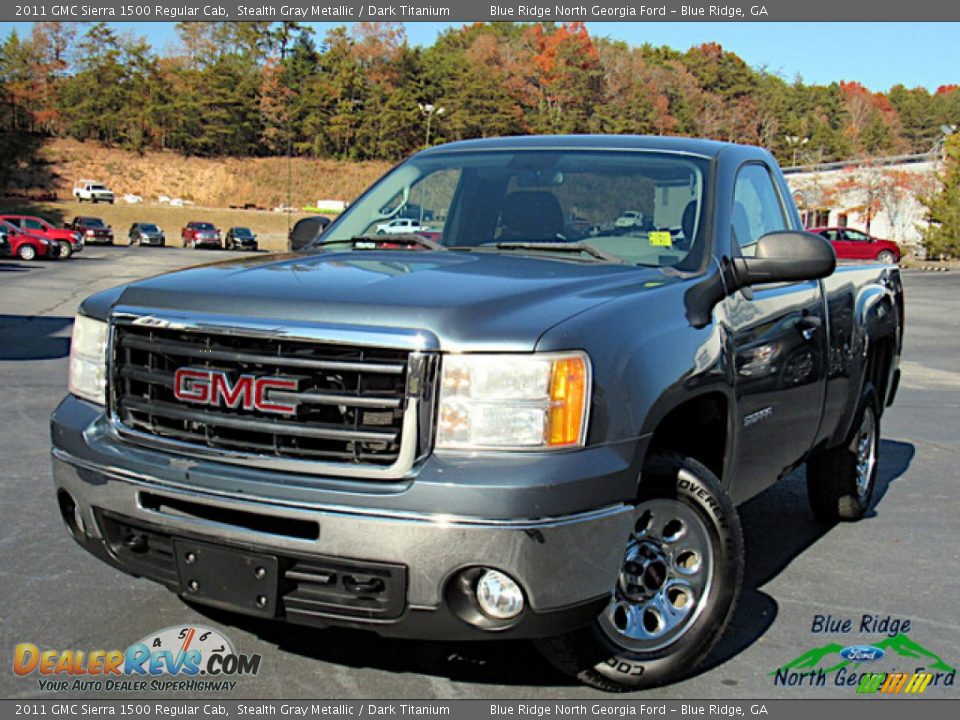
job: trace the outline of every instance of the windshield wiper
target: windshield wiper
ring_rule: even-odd
[[[621,264],[626,264],[623,259],[585,243],[555,242],[496,242],[495,247],[499,249],[510,250],[537,250],[549,252],[575,252],[581,254],[586,254],[603,261]]]

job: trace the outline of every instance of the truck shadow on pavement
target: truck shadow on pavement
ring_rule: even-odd
[[[48,360],[66,357],[69,353],[70,343],[69,330],[74,322],[72,317],[4,315],[0,315],[0,361]]]
[[[192,609],[219,623],[237,626],[288,653],[342,666],[448,678],[453,681],[506,686],[569,686],[579,684],[555,670],[527,641],[471,642],[443,642],[400,640],[380,637],[373,633],[338,628],[319,630],[258,619],[191,604]],[[804,471],[794,473],[740,507],[746,545],[747,565],[742,593],[730,627],[721,642],[695,675],[709,672],[750,647],[765,633],[778,615],[778,604],[761,589],[788,567],[793,560],[817,542],[831,529],[816,523],[807,503]],[[874,504],[881,502],[890,484],[906,473],[915,453],[913,444],[886,440],[881,442],[880,461]],[[736,685],[736,680],[722,680],[723,685]]]
[[[747,560],[744,581],[736,610],[724,637],[696,674],[706,673],[742,652],[763,636],[778,615],[778,605],[775,599],[761,589],[788,567],[792,561],[806,551],[830,531],[831,527],[818,524],[811,511],[807,497],[805,469],[800,469],[741,506],[739,510],[743,526]],[[905,474],[915,454],[915,447],[911,443],[881,439],[878,471],[871,508],[862,522],[868,522],[877,515],[876,508],[882,501],[891,483]],[[723,680],[724,685],[736,685],[736,680]]]

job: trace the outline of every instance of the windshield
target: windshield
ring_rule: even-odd
[[[248,237],[252,236],[252,232],[248,228],[242,227],[233,228],[233,232],[234,236],[241,237]]]
[[[153,224],[141,224],[140,229],[145,232],[160,232],[157,226]]]
[[[104,223],[101,219],[95,218],[87,218],[81,220],[80,223],[88,227],[95,228],[101,228],[106,227]]]
[[[103,185],[91,185],[90,188],[92,190],[107,190],[107,188]]]
[[[209,223],[193,223],[193,229],[200,231],[212,231],[215,229],[213,225]]]
[[[636,265],[698,267],[705,179],[709,164],[706,159],[671,153],[616,151],[522,151],[454,152],[412,157],[375,185],[326,231],[314,248],[359,237],[389,236],[398,231],[416,233],[448,247],[482,250],[560,254],[565,243],[587,246],[603,255]]]

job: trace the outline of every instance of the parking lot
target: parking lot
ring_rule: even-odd
[[[239,652],[263,655],[258,675],[245,678],[228,698],[609,698],[572,682],[553,670],[528,643],[446,643],[385,640],[371,634],[344,630],[316,631],[192,608],[158,585],[121,574],[80,550],[61,525],[50,478],[48,416],[65,393],[71,319],[80,299],[98,290],[145,276],[236,255],[235,253],[124,247],[89,247],[68,263],[0,261],[0,383],[6,390],[0,409],[0,658],[0,695],[10,698],[57,697],[39,690],[36,677],[18,678],[10,671],[14,644],[31,642],[43,649],[120,649],[162,628],[193,623],[213,627],[231,639]],[[871,644],[889,635],[880,621],[910,621],[909,639],[953,668],[960,664],[960,621],[956,612],[960,586],[960,432],[960,273],[904,273],[908,322],[902,381],[896,405],[884,416],[879,490],[873,514],[861,522],[824,529],[815,524],[807,505],[802,473],[797,472],[741,508],[747,544],[748,574],[732,626],[704,670],[681,683],[647,692],[645,698],[709,698],[850,697],[856,688],[837,685],[832,676],[824,687],[776,686],[774,670],[827,643]],[[903,645],[887,647],[897,669],[911,672],[931,659]],[[853,620],[851,632],[819,634],[812,632],[817,615]],[[928,697],[955,697],[957,686],[928,687]],[[152,693],[99,693],[89,697],[146,697]]]

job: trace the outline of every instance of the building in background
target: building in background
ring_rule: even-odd
[[[925,209],[919,198],[934,193],[938,187],[938,173],[942,167],[940,152],[931,153],[814,164],[786,168],[784,172],[806,227],[849,227],[861,230],[873,236],[896,241],[906,253],[922,254],[922,229],[925,223]]]

